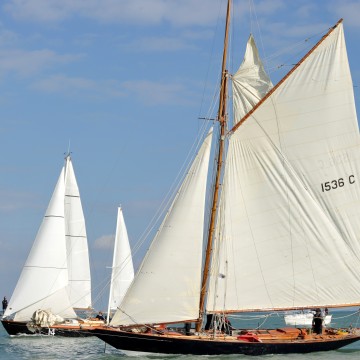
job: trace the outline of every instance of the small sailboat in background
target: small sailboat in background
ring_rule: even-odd
[[[38,331],[47,333],[49,327],[58,323],[70,322],[78,325],[78,317],[75,310],[80,309],[90,309],[92,304],[91,295],[91,279],[86,229],[79,190],[70,155],[66,154],[65,161],[46,212],[7,308],[1,321],[5,329],[10,335],[25,334],[32,334]]]
[[[117,309],[125,295],[134,277],[134,270],[131,251],[126,227],[121,207],[118,208],[114,248],[111,278],[109,296],[109,300],[107,316],[107,322],[109,323],[111,316]]]
[[[50,330],[51,334],[71,337],[78,336],[91,336],[94,334],[87,330],[102,327],[105,323],[109,324],[111,314],[114,313],[121,302],[134,277],[134,270],[130,246],[126,227],[122,210],[119,206],[117,214],[116,229],[114,240],[113,259],[110,283],[109,300],[106,320],[104,317],[102,312],[99,312],[97,316],[95,317],[64,322],[50,326],[49,329],[43,328],[43,334]]]
[[[287,313],[284,316],[284,318],[286,325],[299,327],[300,326],[308,327],[312,327],[314,315],[315,315],[315,311],[313,310],[302,310],[304,311],[299,311]],[[332,315],[331,314],[327,314],[325,310],[325,312],[323,315],[323,325],[326,326],[330,325],[332,319]]]
[[[359,329],[315,329],[317,333],[296,328],[221,331],[227,314],[243,312],[278,312],[314,308],[360,306],[360,296],[360,139],[351,77],[346,50],[342,20],[328,30],[324,35],[274,87],[266,78],[253,39],[249,38],[247,56],[239,72],[231,77],[226,64],[229,33],[231,1],[228,0],[217,120],[218,124],[215,173],[212,188],[210,211],[205,212],[211,133],[206,136],[128,291],[108,326],[91,331],[102,340],[118,349],[156,353],[194,355],[244,354],[251,355],[305,353],[338,349],[359,340]],[[168,329],[157,330],[154,325],[196,322],[195,332],[184,333]],[[233,123],[228,132],[228,83],[233,80]],[[214,315],[211,331],[203,328],[206,315]],[[202,253],[204,236],[206,243],[206,253]],[[207,212],[210,219],[203,220]]]

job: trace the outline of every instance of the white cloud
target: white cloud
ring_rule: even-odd
[[[345,23],[346,21],[346,26],[348,26],[359,27],[360,25],[359,19],[360,7],[360,1],[358,0],[346,1],[347,0],[343,1],[333,1],[328,5],[329,11],[334,13],[337,14],[338,19],[339,18],[344,18]]]
[[[96,239],[94,243],[94,248],[98,249],[102,249],[106,250],[109,249],[113,249],[114,243],[115,235],[104,235]]]
[[[62,93],[70,96],[77,95],[95,98],[112,97],[130,97],[134,98],[139,102],[149,105],[153,105],[175,103],[184,103],[184,101],[189,101],[190,92],[185,86],[180,83],[174,82],[167,83],[142,80],[143,81],[131,81],[119,82],[114,80],[102,81],[98,81],[90,79],[78,77],[71,77],[61,74],[57,74],[34,82],[31,87],[36,90],[48,93]]]
[[[0,74],[4,74],[9,72],[13,72],[21,76],[30,76],[56,64],[64,64],[73,62],[78,60],[83,55],[60,55],[48,49],[30,51],[17,49],[0,49]]]
[[[166,104],[179,102],[179,99],[183,98],[185,91],[184,85],[177,83],[160,83],[148,81],[144,81],[130,82],[125,82],[122,84],[124,88],[131,92],[141,101],[148,104]]]
[[[120,82],[113,80],[105,80],[99,81],[82,77],[72,77],[62,74],[56,74],[36,81],[31,86],[32,89],[49,93],[61,93],[70,96],[74,96],[74,95],[93,98],[116,97],[123,97],[127,95]]]
[[[159,0],[61,0],[8,0],[3,7],[10,14],[15,18],[28,21],[41,22],[59,22],[75,16],[94,19],[100,22],[120,22],[146,24],[156,24],[166,21],[174,25],[205,25],[212,24],[217,19],[219,11],[219,0],[179,0],[175,1]]]
[[[133,50],[138,52],[145,51],[150,51],[154,52],[159,51],[175,51],[187,49],[194,49],[195,47],[186,40],[180,37],[170,37],[160,36],[158,37],[145,37],[134,41],[129,47]]]
[[[15,211],[26,208],[33,208],[38,205],[34,195],[29,193],[17,192],[10,190],[2,190],[0,193],[1,202],[0,203],[0,212],[7,213]]]
[[[18,36],[16,33],[6,29],[1,26],[0,27],[0,44],[1,46],[12,45],[18,40]]]
[[[63,75],[59,74],[57,75],[53,75],[47,78],[45,78],[36,82],[32,85],[32,88],[43,91],[48,92],[64,92],[66,93],[81,90],[94,91],[96,88],[96,82],[92,80],[84,78],[76,77],[70,77]]]

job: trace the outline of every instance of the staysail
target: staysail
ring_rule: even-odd
[[[110,325],[142,324],[168,322],[174,322],[197,318],[198,314],[200,287],[203,231],[204,227],[204,212],[206,188],[212,132],[207,135],[169,210],[135,278],[118,310],[111,321]]]
[[[123,214],[121,207],[118,208],[116,229],[114,247],[112,270],[109,297],[109,304],[108,315],[112,311],[116,310],[122,301],[134,277],[134,270],[131,251],[126,227]]]
[[[72,307],[77,308],[87,308],[91,307],[91,284],[89,256],[86,229],[84,216],[80,196],[79,190],[70,156],[66,156],[65,173],[65,228],[68,268],[68,280],[69,282],[68,291]]]
[[[359,271],[360,259],[360,146],[352,83],[347,57],[342,22],[332,32],[303,62],[247,119],[230,137],[216,233],[216,239],[207,306],[208,311],[235,311],[304,308],[316,306],[348,306],[360,303]]]

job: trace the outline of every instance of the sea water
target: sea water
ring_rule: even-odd
[[[172,359],[182,359],[186,360],[203,359],[215,360],[222,359],[230,360],[241,359],[257,360],[261,359],[282,360],[336,360],[340,359],[347,360],[360,360],[360,341],[354,343],[336,351],[323,352],[304,354],[252,356],[238,355],[210,356],[206,356],[143,354],[136,353],[126,354],[104,343],[96,337],[78,338],[70,338],[46,336],[28,336],[10,337],[0,324],[0,359],[15,360],[110,360],[132,358],[139,360]],[[241,327],[252,328],[261,325],[268,328],[274,328],[286,326],[282,316],[271,316],[265,317],[262,315],[257,316],[253,314],[251,315],[242,315],[239,317],[231,319],[233,325]],[[360,327],[359,313],[355,314],[354,311],[334,311],[330,312],[333,316],[331,325],[335,327],[344,327],[351,323],[353,327]]]

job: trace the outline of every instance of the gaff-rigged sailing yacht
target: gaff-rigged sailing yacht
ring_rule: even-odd
[[[219,133],[217,156],[217,171],[213,188],[213,202],[207,235],[207,250],[202,260],[205,195],[211,135],[206,137],[155,238],[126,295],[108,327],[94,330],[95,335],[117,349],[170,354],[194,354],[201,355],[240,354],[257,355],[277,353],[304,353],[337,349],[360,339],[360,332],[353,330],[324,329],[319,335],[305,329],[290,328],[247,331],[234,330],[229,334],[220,330],[224,314],[257,311],[282,311],[313,308],[360,306],[360,141],[353,90],[341,20],[307,53],[277,85],[273,86],[265,74],[252,38],[250,38],[244,62],[237,73],[231,77],[226,69],[227,48],[231,2],[228,1],[218,117]],[[164,329],[154,330],[153,324],[187,323],[196,321],[196,332],[188,335]],[[234,120],[231,130],[227,132],[227,84],[232,77],[233,83]],[[216,314],[213,329],[207,331],[202,327],[205,314]]]
[[[55,324],[64,322],[74,324],[78,329],[79,321],[74,309],[91,309],[91,282],[87,239],[85,223],[79,191],[70,155],[68,154],[44,217],[15,289],[2,319],[3,326],[10,335],[23,334],[31,334],[38,331],[47,333],[49,327]]]

